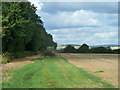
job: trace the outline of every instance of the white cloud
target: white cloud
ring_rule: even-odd
[[[71,44],[69,43],[77,44],[81,44],[86,43],[90,45],[105,44],[116,44],[118,40],[117,29],[117,27],[114,27],[106,26],[104,27],[98,27],[100,28],[94,27],[90,27],[74,28],[65,28],[59,29],[49,30],[49,32],[53,35],[54,39],[54,41],[58,42],[58,44]]]
[[[116,33],[118,32],[107,32],[103,33],[95,33],[95,37],[106,38],[113,37],[118,34]]]
[[[104,13],[100,14],[102,13],[97,13],[89,11],[83,10],[76,10],[78,11],[70,12],[64,12],[66,11],[56,13],[54,14],[47,13],[40,11],[38,13],[42,18],[42,19],[45,23],[45,27],[47,27],[47,29],[63,28],[72,27],[79,27],[83,26],[81,27],[85,26],[83,27],[88,26],[103,26],[109,24],[113,22],[117,22],[117,14],[112,14]]]
[[[93,17],[96,17],[96,13],[90,12],[83,10],[79,10],[72,13],[72,14],[67,16],[70,23],[70,24],[75,26],[78,25],[78,26],[81,25],[87,25],[90,26],[88,25],[92,26],[90,25],[94,26],[99,25],[99,24],[98,20]]]
[[[99,26],[100,24],[100,22],[96,19],[98,18],[95,18],[97,14],[92,12],[90,12],[83,10],[77,10],[79,11],[71,12],[60,12],[53,15],[53,14],[46,13],[41,11],[42,12],[40,12],[37,14],[41,13],[40,14],[42,18],[45,23],[45,26],[48,27],[59,27],[57,28],[64,27],[74,27],[78,26],[76,27],[83,26]]]
[[[39,0],[27,0],[29,1],[37,7],[37,10],[41,10],[41,8],[42,8],[44,4],[39,2],[41,1]]]

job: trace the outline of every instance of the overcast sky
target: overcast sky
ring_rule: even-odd
[[[118,3],[116,2],[42,2],[42,3],[37,0],[28,0],[35,4],[36,7],[37,5],[37,11],[36,13],[41,16],[41,18],[43,21],[47,32],[53,35],[53,40],[59,44],[78,44],[80,45],[85,43],[89,45],[93,45],[112,44],[118,44]]]

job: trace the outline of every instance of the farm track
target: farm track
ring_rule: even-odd
[[[31,63],[35,60],[41,57],[41,55],[33,55],[35,56],[24,57],[26,58],[13,59],[13,62],[8,63],[6,64],[2,64],[2,76],[6,71],[10,71],[9,70],[21,67],[29,63]]]
[[[78,67],[84,68],[86,70],[90,73],[91,73],[95,75],[103,78],[103,80],[105,80],[109,82],[110,83],[111,83],[117,87],[118,87],[118,55],[116,54],[82,54],[68,53],[70,54],[66,53],[59,53],[58,55],[65,58],[71,63]],[[95,72],[98,71],[103,71],[105,72],[95,73]]]

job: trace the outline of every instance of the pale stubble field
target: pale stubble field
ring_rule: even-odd
[[[118,54],[84,54],[68,53],[60,53],[57,55],[59,55],[68,60],[68,61],[76,66],[84,69],[90,73],[92,73],[94,75],[98,76],[102,78],[102,80],[104,80],[116,86],[117,88],[118,86]]]

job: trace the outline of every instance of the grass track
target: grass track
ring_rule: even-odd
[[[19,69],[15,69],[8,72],[7,71],[7,75],[3,76],[10,79],[9,80],[2,83],[4,89],[5,88],[115,88],[114,86],[104,81],[103,81],[98,77],[92,75],[88,73],[81,68],[78,68],[73,65],[66,60],[66,59],[58,57],[44,57],[42,60],[40,59],[35,60],[34,63],[32,63],[28,64],[23,67]]]

